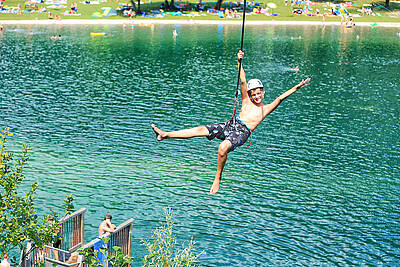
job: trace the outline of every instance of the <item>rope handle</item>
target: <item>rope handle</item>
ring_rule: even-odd
[[[245,16],[246,4],[246,0],[244,0],[243,13],[242,29],[241,34],[241,43],[240,50],[243,51],[244,36],[245,24]],[[239,90],[240,78],[240,74],[242,66],[242,59],[239,59],[238,76],[237,80],[237,84],[235,98],[235,105],[238,100]]]
[[[231,120],[233,120],[233,123],[236,124],[236,117],[235,119],[236,112],[239,107],[239,103],[238,98],[239,92],[240,76],[242,65],[242,59],[239,59],[239,64],[237,82],[236,91],[234,104],[232,117]],[[243,15],[242,29],[241,36],[241,46],[240,50],[243,51],[244,34],[245,24],[245,18],[246,4],[246,0],[244,0]],[[249,144],[248,147],[251,145],[252,141],[252,132],[250,132],[250,137],[251,139]],[[221,133],[216,136],[218,138],[222,133],[225,129],[227,125],[225,125],[225,126],[221,132]]]

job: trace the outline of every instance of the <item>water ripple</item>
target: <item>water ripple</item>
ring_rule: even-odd
[[[194,238],[197,242],[198,251],[207,251],[201,261],[207,266],[330,265],[399,265],[400,255],[398,216],[400,155],[397,139],[399,110],[398,41],[392,29],[372,30],[366,27],[343,33],[336,27],[290,27],[286,26],[248,27],[245,40],[246,54],[244,63],[248,78],[259,77],[266,86],[265,101],[269,102],[303,78],[312,76],[312,85],[301,90],[287,100],[254,131],[252,145],[248,148],[244,146],[229,154],[220,193],[212,197],[208,193],[215,174],[218,143],[201,138],[157,142],[149,124],[155,123],[163,129],[174,130],[226,120],[230,117],[236,85],[235,55],[240,36],[240,26],[179,26],[179,36],[174,40],[171,33],[174,26],[156,25],[153,29],[141,27],[125,30],[117,26],[93,26],[33,27],[34,36],[28,35],[28,29],[7,26],[0,40],[1,127],[10,126],[15,133],[14,141],[18,144],[27,143],[33,147],[30,167],[27,171],[28,182],[39,181],[38,206],[43,213],[62,204],[62,200],[69,192],[75,196],[77,207],[87,206],[86,240],[96,237],[98,224],[106,212],[111,212],[117,224],[131,217],[135,219],[134,234],[135,266],[139,266],[146,251],[140,244],[141,239],[148,238],[163,216],[162,208],[169,206],[173,208],[178,242]],[[114,34],[112,38],[89,38],[89,31],[106,31]],[[50,41],[49,35],[62,33],[63,41]],[[287,71],[294,66],[300,66],[300,72]]]

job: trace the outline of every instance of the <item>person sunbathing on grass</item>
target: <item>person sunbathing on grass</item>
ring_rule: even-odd
[[[255,129],[270,113],[276,109],[283,100],[301,88],[306,86],[310,83],[310,78],[303,80],[298,84],[275,99],[272,103],[265,105],[263,103],[264,95],[265,91],[262,82],[257,79],[251,79],[247,84],[245,73],[242,67],[240,69],[240,86],[242,101],[242,107],[238,117],[225,122],[211,124],[204,126],[200,126],[193,128],[167,132],[157,128],[153,123],[151,126],[156,134],[156,138],[159,142],[165,139],[184,139],[196,137],[206,137],[210,140],[216,138],[223,140],[219,146],[218,151],[217,169],[213,184],[210,190],[211,195],[217,193],[219,189],[222,177],[222,172],[226,162],[228,153],[243,145]],[[241,66],[240,62],[244,56],[244,52],[240,51],[237,54],[237,61],[239,66]]]

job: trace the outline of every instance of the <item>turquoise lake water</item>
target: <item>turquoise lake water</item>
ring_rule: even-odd
[[[157,142],[149,124],[156,123],[161,129],[172,130],[223,121],[231,116],[237,77],[235,58],[240,44],[240,26],[221,26],[155,25],[154,27],[90,26],[7,26],[0,36],[0,72],[1,128],[9,126],[15,135],[10,144],[13,150],[20,150],[18,146],[25,142],[33,148],[30,166],[26,173],[28,182],[39,181],[37,206],[43,213],[58,209],[66,195],[73,193],[76,208],[86,207],[86,241],[96,238],[98,226],[105,213],[111,212],[114,223],[118,224],[129,218],[135,218],[133,243],[135,266],[139,266],[147,250],[141,244],[141,239],[148,239],[163,216],[163,208],[170,206],[174,212],[175,232],[179,243],[194,238],[198,252],[206,251],[200,262],[206,266],[347,265],[400,265],[400,159],[399,136],[400,90],[400,38],[396,36],[397,29],[372,28],[368,27],[344,30],[339,27],[289,26],[246,26],[244,66],[248,79],[257,77],[263,81],[266,89],[265,100],[266,104],[304,78],[311,77],[311,84],[292,95],[255,130],[251,147],[242,146],[229,155],[219,194],[215,196],[208,194],[215,173],[218,142],[201,138]],[[110,37],[90,38],[89,32],[108,32]],[[49,40],[52,34],[62,34],[62,41]],[[174,28],[179,32],[175,39],[171,36]],[[298,65],[300,72],[289,71]]]

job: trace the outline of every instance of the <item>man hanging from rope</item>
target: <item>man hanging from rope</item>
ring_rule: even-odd
[[[176,131],[168,132],[163,131],[152,124],[152,127],[156,135],[158,141],[171,138],[180,139],[185,139],[195,137],[206,137],[210,140],[217,138],[224,141],[219,146],[218,153],[217,170],[213,184],[210,190],[210,194],[215,194],[219,189],[222,176],[222,172],[226,162],[228,153],[245,143],[256,127],[286,98],[301,88],[309,84],[310,78],[303,80],[298,84],[275,99],[271,104],[263,105],[264,93],[264,88],[260,80],[256,79],[251,79],[247,84],[244,70],[241,63],[244,53],[240,50],[237,55],[238,66],[240,70],[239,74],[240,78],[240,88],[242,99],[242,107],[238,117],[235,116],[235,109],[232,119],[226,122],[214,124]]]

